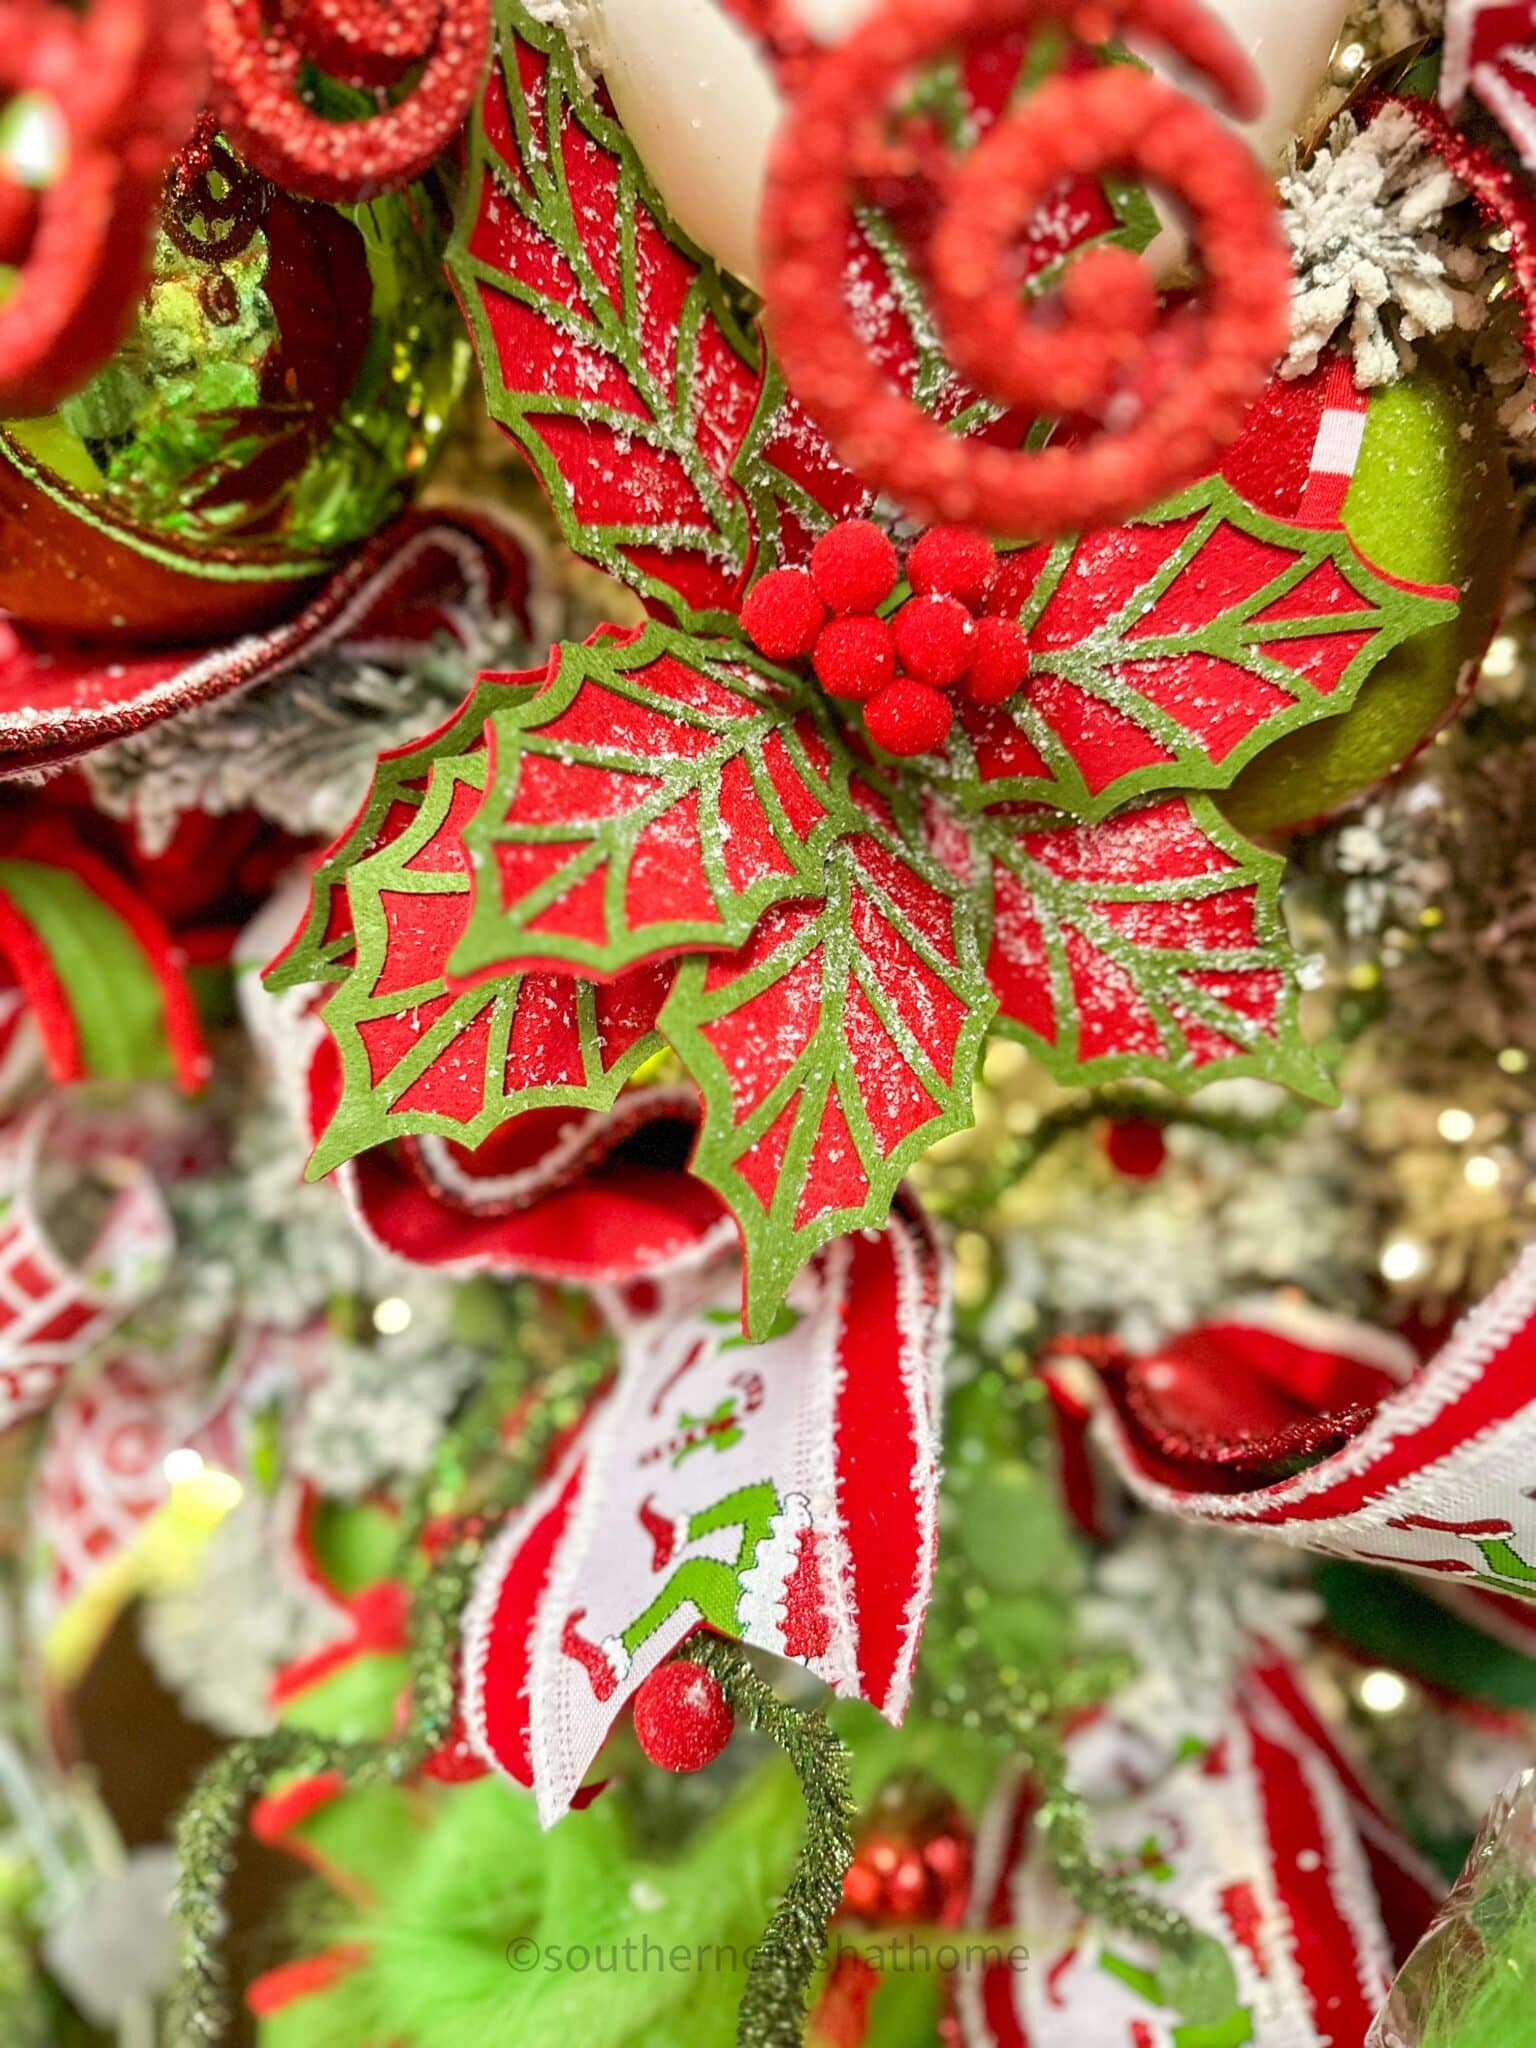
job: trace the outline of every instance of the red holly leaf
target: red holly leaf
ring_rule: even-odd
[[[516,438],[541,478],[569,544],[659,605],[723,625],[731,616],[750,569],[755,544],[746,494],[730,475],[756,412],[761,379],[759,346],[748,325],[747,302],[689,247],[667,221],[622,130],[603,101],[581,90],[564,36],[513,5],[503,7],[499,51],[470,132],[468,177],[448,264],[479,351],[491,415]]]
[[[486,723],[493,710],[509,700],[532,694],[548,676],[546,670],[516,675],[482,674],[464,705],[437,730],[379,756],[369,793],[350,827],[327,849],[312,878],[310,900],[302,926],[262,975],[266,986],[275,993],[348,978],[355,962],[355,932],[346,890],[351,868],[398,837],[416,818],[425,799],[435,762],[465,754],[478,755],[483,780]]]
[[[413,816],[345,871],[355,954],[351,970],[323,1012],[342,1065],[342,1098],[310,1165],[316,1178],[369,1147],[402,1136],[432,1134],[473,1146],[522,1111],[555,1106],[609,1107],[635,1069],[660,1045],[652,1027],[666,987],[665,971],[642,969],[603,988],[557,976],[515,975],[454,994],[444,984],[442,964],[464,930],[471,898],[459,840],[468,813],[480,800],[487,765],[483,750],[436,761]]]
[[[582,88],[563,32],[534,21],[519,0],[498,0],[499,51],[469,133],[467,178],[447,261],[480,357],[489,413],[522,447],[548,493],[566,541],[665,613],[701,631],[732,631],[744,591],[761,568],[801,561],[828,523],[869,510],[872,499],[787,392],[756,327],[754,299],[700,255],[671,221],[604,95]],[[979,404],[948,367],[927,311],[922,277],[937,193],[930,181],[893,184],[849,221],[848,292],[867,345],[895,385],[956,430],[1018,443],[1024,423]],[[1156,220],[1139,193],[1077,182],[1066,185],[1034,225],[1023,260],[1024,274],[1043,282],[1066,251],[1100,239],[1144,247]],[[966,147],[1011,98],[1026,50],[1014,36],[977,53],[956,75],[936,74],[926,89],[944,144]]]
[[[734,955],[685,959],[659,1019],[662,1030],[702,1092],[706,1112],[691,1169],[718,1191],[737,1219],[746,1250],[745,1305],[749,1331],[765,1331],[796,1272],[821,1244],[842,1233],[883,1223],[903,1173],[937,1139],[970,1124],[973,1078],[995,1003],[982,972],[972,893],[920,847],[918,831],[867,784],[853,786],[863,825],[828,853],[823,891],[770,909],[747,944]]]
[[[1166,788],[1225,788],[1252,756],[1301,724],[1344,711],[1389,652],[1454,609],[1454,593],[1397,584],[1375,571],[1341,528],[1302,527],[1260,512],[1217,475],[1132,523],[1021,551],[1006,561],[991,605],[1026,624],[1031,650],[1030,680],[1014,700],[993,710],[965,702],[949,756],[960,800],[967,808],[1039,800],[1083,818],[1102,818],[1135,796]]]
[[[745,655],[652,624],[635,636],[557,648],[544,689],[491,710],[487,728],[492,768],[485,801],[466,812],[463,838],[475,878],[473,910],[448,966],[454,983],[536,966],[607,979],[647,958],[684,951],[739,947],[771,904],[818,890],[827,844],[857,820],[847,795],[848,756],[813,705],[797,710],[797,685]]]
[[[1316,1055],[1299,1036],[1294,962],[1278,904],[1282,860],[1243,839],[1205,799],[1180,796],[1099,823],[1028,829],[1020,818],[992,812],[965,825],[979,886],[991,886],[991,918],[987,973],[1000,1005],[999,1028],[1024,1040],[1054,1075],[1075,1085],[1136,1075],[1187,1090],[1217,1077],[1257,1075],[1327,1101],[1332,1087]]]

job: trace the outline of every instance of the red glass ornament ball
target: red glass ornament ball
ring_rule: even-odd
[[[891,596],[897,581],[899,564],[894,546],[887,532],[871,520],[850,520],[835,525],[816,542],[809,566],[817,594],[833,613],[872,613]]]
[[[734,1734],[734,1716],[718,1679],[698,1665],[685,1659],[666,1663],[648,1677],[636,1693],[633,1712],[635,1729],[643,1753],[657,1766],[681,1775],[704,1769],[722,1754]]]
[[[912,598],[895,616],[894,625],[897,655],[906,671],[919,681],[941,689],[954,686],[970,670],[976,650],[976,623],[967,608],[955,598],[935,595]]]
[[[890,624],[877,616],[854,614],[832,620],[823,628],[814,649],[813,664],[817,678],[831,696],[862,702],[873,698],[894,680],[896,667],[895,642]]]
[[[936,527],[923,534],[910,551],[907,563],[907,575],[915,594],[949,596],[976,610],[985,598],[998,569],[997,554],[986,536],[972,527]]]
[[[900,676],[866,706],[865,723],[870,736],[885,752],[903,759],[933,751],[947,738],[953,721],[953,704],[943,692],[909,676]]]
[[[1027,681],[1031,660],[1028,634],[1017,621],[996,617],[987,617],[977,621],[972,660],[966,687],[971,698],[984,705],[997,705],[1013,695]]]
[[[818,597],[810,575],[803,569],[780,569],[769,572],[754,585],[742,603],[742,625],[755,646],[772,661],[798,660],[811,653],[826,618],[826,610]]]

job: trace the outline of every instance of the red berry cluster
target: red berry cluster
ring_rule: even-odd
[[[995,551],[984,535],[966,528],[936,527],[916,541],[905,564],[912,595],[888,616],[880,612],[894,594],[900,571],[896,547],[876,523],[857,519],[834,526],[815,544],[808,568],[772,570],[752,588],[742,608],[742,625],[758,650],[777,662],[809,658],[817,678],[831,696],[864,704],[868,734],[888,753],[906,758],[934,750],[947,738],[953,718],[952,692],[962,685],[975,702],[996,705],[1018,690],[1029,672],[1028,636],[1016,621],[981,614],[999,565]]]

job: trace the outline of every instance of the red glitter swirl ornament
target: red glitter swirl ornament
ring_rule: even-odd
[[[290,192],[337,204],[354,203],[406,185],[425,173],[463,125],[488,58],[491,38],[491,0],[281,0],[205,0],[204,19],[213,74],[213,102],[221,127],[253,166]],[[419,65],[419,76],[398,101],[356,120],[330,120],[302,99],[300,88],[306,62],[351,85],[384,90]]]
[[[83,14],[39,0],[0,0],[0,98],[28,93],[56,115],[55,170],[34,191],[10,170],[0,173],[0,256],[18,275],[0,298],[0,419],[48,413],[89,379],[121,342],[148,279],[151,235],[167,165],[194,123],[204,81],[200,25],[185,9],[148,0],[98,0]]]
[[[894,389],[861,340],[845,283],[848,208],[860,182],[903,167],[902,131],[889,123],[916,71],[949,53],[1056,21],[1093,44],[1122,32],[1163,46],[1212,84],[1235,116],[1252,117],[1262,100],[1257,75],[1228,31],[1190,0],[889,0],[843,43],[804,67],[772,157],[762,225],[767,329],[790,386],[855,473],[923,519],[975,525],[995,535],[1047,537],[1122,520],[1211,470],[1287,343],[1290,270],[1273,187],[1241,137],[1172,86],[1125,64],[1051,78],[965,156],[922,168],[940,179],[942,211],[930,248],[932,302],[954,366],[998,402],[1049,416],[1134,410],[1130,423],[1035,453],[956,438]],[[1199,306],[1159,325],[1153,277],[1128,251],[1094,249],[1068,266],[1051,325],[1037,318],[1023,298],[1014,251],[1024,227],[1064,180],[1112,170],[1133,174],[1176,195],[1190,214],[1206,281]]]

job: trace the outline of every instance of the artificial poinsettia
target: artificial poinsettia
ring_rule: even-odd
[[[747,1243],[750,1319],[765,1328],[796,1269],[832,1235],[882,1220],[905,1169],[931,1142],[969,1122],[971,1086],[988,1027],[997,1019],[1065,1077],[1145,1069],[1187,1085],[1206,1067],[1326,1086],[1298,1035],[1276,900],[1279,862],[1242,841],[1203,798],[1170,798],[1092,826],[1010,809],[962,820],[937,785],[890,773],[865,756],[814,690],[736,647],[654,626],[555,652],[546,680],[487,678],[461,716],[428,741],[381,761],[370,803],[320,870],[307,929],[272,974],[277,986],[340,980],[323,1013],[341,1055],[342,1097],[315,1155],[321,1172],[393,1137],[444,1137],[474,1147],[515,1114],[538,1108],[607,1109],[643,1063],[670,1045],[704,1098],[694,1170],[723,1196]]]
[[[988,1029],[1020,1037],[1063,1082],[1141,1075],[1183,1089],[1218,1075],[1257,1074],[1325,1097],[1327,1077],[1298,1034],[1296,980],[1278,909],[1279,860],[1242,839],[1206,796],[1280,735],[1347,706],[1388,652],[1449,613],[1455,593],[1404,586],[1367,563],[1338,521],[1364,403],[1329,372],[1259,409],[1220,475],[1129,525],[1005,557],[983,595],[1022,651],[1025,686],[1005,703],[967,697],[944,745],[900,766],[872,745],[856,710],[818,687],[825,663],[762,657],[742,623],[743,599],[785,574],[821,559],[820,538],[870,501],[788,398],[740,294],[672,228],[612,112],[578,84],[563,39],[505,0],[499,52],[476,124],[453,268],[483,355],[492,412],[530,452],[570,542],[675,621],[556,647],[542,674],[484,677],[458,716],[425,741],[383,760],[360,818],[320,866],[309,922],[273,973],[276,986],[339,981],[323,1012],[339,1053],[340,1089],[313,1162],[324,1173],[397,1139],[476,1147],[532,1111],[608,1112],[659,1052],[671,1051],[703,1102],[692,1170],[723,1199],[743,1236],[749,1326],[765,1332],[798,1269],[835,1235],[883,1222],[904,1172],[935,1141],[965,1125]],[[850,276],[890,374],[959,431],[1022,432],[969,403],[936,348],[922,310],[923,210],[908,190],[850,222]],[[887,574],[864,592],[871,632],[907,646],[894,548]],[[1103,194],[1073,217],[1085,238],[1130,232]],[[860,608],[845,575],[833,611]]]

